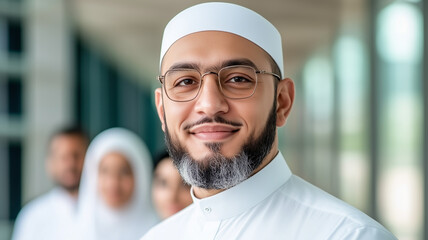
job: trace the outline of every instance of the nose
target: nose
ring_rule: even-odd
[[[196,99],[195,110],[199,113],[206,115],[208,117],[213,117],[220,113],[225,113],[229,111],[229,106],[225,98],[220,89],[220,88],[217,76],[215,73],[210,73],[204,75],[201,88],[199,94],[199,95]]]

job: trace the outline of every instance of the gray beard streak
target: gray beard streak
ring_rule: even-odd
[[[188,152],[183,148],[179,142],[173,141],[166,126],[165,137],[165,141],[169,153],[172,158],[174,163],[183,179],[190,185],[206,189],[228,189],[240,183],[248,178],[257,167],[259,167],[265,157],[269,154],[275,137],[276,121],[276,117],[275,112],[276,106],[275,103],[262,134],[257,138],[250,136],[238,154],[229,158],[222,155],[220,150],[222,145],[221,143],[209,143],[205,144],[208,149],[207,152],[210,153],[207,157],[197,160],[191,157]]]
[[[270,152],[276,135],[276,100],[273,105],[264,128],[260,136],[255,138],[253,135],[250,135],[240,150],[238,154],[232,157],[226,157],[221,154],[221,143],[206,143],[208,156],[201,159],[195,159],[190,156],[188,150],[184,147],[178,141],[174,141],[169,134],[166,118],[164,113],[165,131],[165,143],[169,153],[172,158],[174,163],[183,179],[190,185],[206,189],[228,189],[240,183],[249,178],[253,171],[259,167],[264,159]],[[220,122],[227,122],[225,119]],[[276,97],[276,88],[274,95]]]
[[[231,158],[227,158],[217,153],[212,156],[203,159],[199,162],[194,160],[187,154],[183,155],[177,166],[181,175],[186,182],[194,186],[206,189],[227,189],[232,187],[247,179],[253,170],[249,161],[248,156],[242,152],[238,155]],[[206,174],[207,167],[200,163],[209,163],[209,174]]]

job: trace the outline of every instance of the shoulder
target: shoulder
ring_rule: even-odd
[[[310,229],[316,226],[325,229],[327,235],[341,235],[337,238],[327,238],[330,239],[396,239],[393,235],[380,224],[364,213],[356,208],[313,185],[294,175],[272,196],[273,201],[284,211],[288,211],[292,210],[301,221],[301,226],[308,226]],[[378,236],[376,237],[367,237],[369,236]]]
[[[194,216],[194,212],[195,208],[193,203],[187,207],[178,213],[168,218],[156,225],[147,232],[141,239],[142,240],[169,239],[174,238],[178,238],[179,234],[183,231],[183,228],[187,228],[186,223],[189,223],[191,218]]]
[[[17,239],[30,239],[30,233],[34,233],[38,228],[40,224],[43,224],[45,218],[50,209],[51,205],[52,192],[48,192],[34,199],[28,203],[23,207],[19,213],[15,222],[14,227],[12,239],[16,240]]]
[[[43,216],[50,209],[53,196],[54,193],[51,191],[49,192],[44,194],[34,199],[26,204],[21,210],[18,216],[18,219],[34,217],[36,217],[40,215]]]
[[[353,228],[349,229],[345,229],[342,231],[338,231],[332,234],[329,238],[330,239],[335,240],[333,239],[348,240],[358,239],[373,240],[397,240],[397,238],[391,233],[381,226],[369,225],[365,225],[367,226],[360,226]]]
[[[363,221],[368,219],[370,223],[372,219],[356,208],[313,185],[297,176],[293,175],[288,182],[283,185],[277,192],[277,198],[284,199],[288,202],[294,203],[294,206],[314,212],[340,216],[340,217],[353,218],[357,221],[359,219]]]

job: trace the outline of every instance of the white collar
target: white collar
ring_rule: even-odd
[[[286,182],[288,181],[292,174],[281,153],[279,152],[275,158],[267,165],[257,173],[241,183],[233,187],[213,196],[201,199],[196,198],[193,193],[193,187],[191,190],[191,195],[196,208],[198,208],[201,214],[209,221],[218,221],[236,216],[253,207],[266,198]]]

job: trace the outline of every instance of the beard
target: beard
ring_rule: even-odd
[[[79,189],[79,184],[69,185],[60,184],[60,188],[61,187],[67,191],[68,192],[77,192]]]
[[[227,189],[236,185],[249,178],[253,171],[259,167],[265,157],[269,154],[276,136],[276,101],[274,101],[273,106],[269,114],[267,121],[263,130],[259,137],[255,137],[254,134],[251,134],[236,155],[232,157],[227,157],[221,154],[220,150],[223,143],[208,143],[204,144],[212,151],[210,155],[198,160],[192,158],[189,152],[178,141],[174,141],[169,134],[166,119],[164,114],[165,130],[165,142],[169,153],[173,161],[184,181],[193,186],[206,189]],[[217,122],[236,126],[236,123],[230,122],[220,117],[212,119],[206,117],[197,123],[212,122]]]
[[[68,192],[72,193],[73,192],[77,192],[79,188],[79,183],[81,182],[77,181],[72,183],[68,183],[64,181],[61,179],[56,179],[56,184]]]

